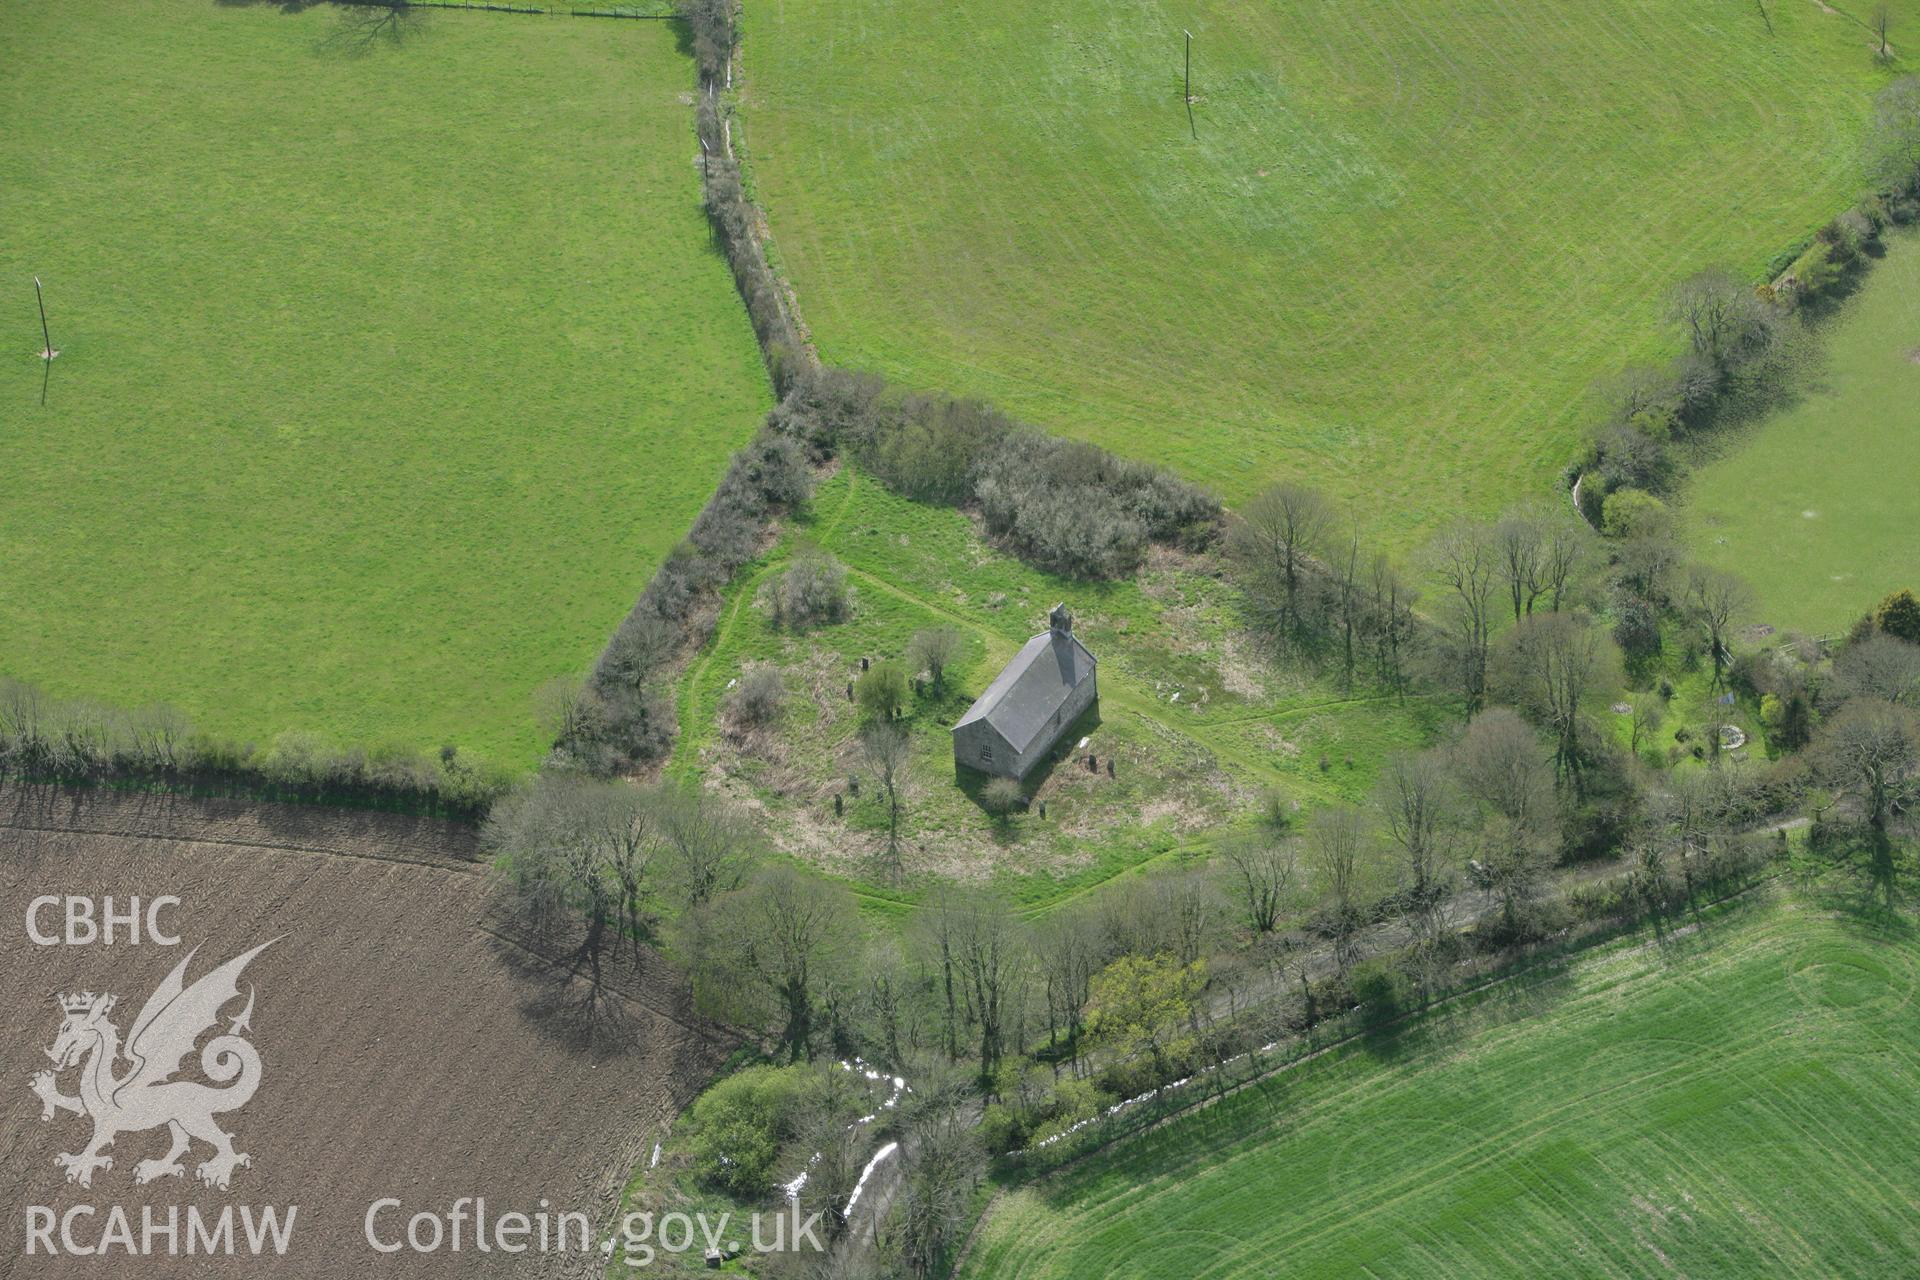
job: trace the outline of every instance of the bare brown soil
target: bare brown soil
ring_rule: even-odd
[[[566,941],[519,938],[490,918],[471,830],[432,820],[378,814],[0,787],[0,1272],[0,1276],[209,1275],[335,1276],[597,1275],[599,1257],[461,1252],[376,1254],[363,1240],[363,1218],[373,1200],[398,1196],[405,1208],[380,1220],[391,1235],[418,1209],[445,1214],[458,1196],[486,1196],[490,1213],[577,1208],[593,1216],[598,1241],[629,1173],[732,1046],[726,1034],[693,1016],[685,989],[655,955],[622,958],[597,988],[548,957],[567,954]],[[48,1123],[27,1084],[60,1026],[56,994],[87,989],[119,995],[112,1019],[124,1035],[147,996],[191,947],[200,948],[187,978],[273,938],[241,980],[257,990],[251,1035],[263,1064],[259,1091],[244,1108],[217,1117],[252,1160],[222,1193],[192,1180],[201,1147],[187,1157],[187,1176],[135,1185],[134,1163],[164,1153],[165,1130],[122,1134],[90,1189],[67,1183],[54,1155],[82,1148],[92,1124],[65,1112]],[[285,1258],[72,1259],[25,1256],[27,1206],[67,1207],[125,1205],[138,1232],[142,1206],[299,1205],[292,1245]],[[166,920],[182,945],[36,946],[26,936],[27,905],[40,894],[179,896]],[[197,1078],[197,1053],[179,1078]]]

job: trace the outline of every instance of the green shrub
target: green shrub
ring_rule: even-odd
[[[1875,613],[1875,623],[1879,629],[1887,634],[1910,643],[1920,644],[1920,600],[1912,589],[1902,589],[1888,595]]]
[[[1377,956],[1355,967],[1349,976],[1349,986],[1353,1000],[1364,1008],[1366,1019],[1371,1023],[1389,1022],[1417,1004],[1418,993],[1414,983],[1391,957]]]
[[[989,1154],[997,1155],[1024,1145],[1026,1133],[1018,1118],[1010,1108],[1000,1103],[992,1103],[985,1108],[979,1126],[980,1138]]]
[[[1665,502],[1640,489],[1624,488],[1608,493],[1603,505],[1602,530],[1607,536],[1622,539],[1644,536],[1662,536],[1671,530],[1672,518]]]
[[[754,1066],[718,1082],[694,1103],[690,1115],[694,1129],[692,1145],[697,1175],[705,1184],[743,1198],[760,1198],[772,1188],[775,1162],[782,1144],[792,1136],[793,1124],[810,1082],[810,1069],[799,1065],[783,1067]]]
[[[874,664],[859,679],[856,686],[856,697],[861,711],[868,716],[880,720],[890,720],[896,717],[907,704],[909,684],[904,668],[898,663],[888,659]]]

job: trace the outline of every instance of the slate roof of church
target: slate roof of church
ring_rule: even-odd
[[[1070,631],[1050,630],[1030,639],[954,726],[955,730],[980,720],[986,720],[1017,753],[1025,753],[1050,726],[1051,718],[1079,685],[1092,676],[1097,660]]]

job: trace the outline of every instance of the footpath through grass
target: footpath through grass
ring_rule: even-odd
[[[1547,487],[1578,446],[1588,388],[1632,359],[1661,356],[1664,295],[1689,272],[1720,262],[1747,276],[1845,207],[1864,183],[1860,153],[1871,93],[1911,62],[1877,65],[1861,19],[1870,5],[1642,0],[1616,4],[1411,0],[1365,8],[1290,0],[1206,0],[1173,9],[1145,0],[746,0],[742,132],[780,261],[824,356],[920,387],[983,396],[1040,425],[1173,466],[1239,500],[1280,476],[1313,482],[1356,504],[1373,537],[1404,546],[1457,514],[1482,514]],[[1194,33],[1192,118],[1182,101],[1183,27]],[[1920,0],[1893,0],[1893,30],[1920,31]]]
[[[1821,328],[1822,369],[1795,404],[1726,443],[1725,453],[1691,477],[1686,512],[1695,556],[1747,577],[1758,595],[1756,620],[1820,635],[1841,631],[1891,591],[1920,581],[1920,233],[1889,234],[1887,257],[1872,265],[1862,287]]]
[[[674,771],[728,791],[760,808],[782,849],[851,879],[877,910],[910,903],[939,878],[993,879],[1024,908],[1039,913],[1102,881],[1148,863],[1167,865],[1199,853],[1247,821],[1265,790],[1278,786],[1306,807],[1364,797],[1388,754],[1423,748],[1459,715],[1444,699],[1389,693],[1362,677],[1346,692],[1331,678],[1277,669],[1246,648],[1231,588],[1198,560],[1162,551],[1137,575],[1114,582],[1080,582],[1042,573],[988,546],[966,513],[904,500],[848,464],[835,473],[762,560],[745,570],[724,599],[713,639],[682,680]],[[1075,613],[1075,629],[1099,660],[1100,715],[1077,726],[1064,745],[1088,738],[1083,751],[1028,778],[1029,810],[997,823],[980,804],[981,774],[955,775],[948,729],[1024,641],[1045,628],[1048,609],[1060,600]],[[915,695],[902,722],[913,743],[904,789],[903,847],[898,877],[884,859],[887,820],[883,794],[859,753],[860,712],[846,697],[863,659],[899,659],[917,630],[936,626],[959,631],[964,647],[945,692]],[[844,562],[855,600],[850,620],[799,634],[774,628],[766,595],[796,556],[818,550]],[[729,689],[753,662],[778,668],[787,694],[783,715],[772,728],[740,732],[724,714]],[[1102,762],[1096,773],[1083,763],[1089,751]]]
[[[1920,1262],[1920,1114],[1911,1103],[1920,1079],[1920,936],[1907,920],[1873,923],[1786,898],[1710,922],[1702,933],[1618,945],[1468,1007],[1426,1017],[1395,1038],[1330,1054],[999,1201],[984,1227],[966,1277],[1023,1277],[1451,1276],[1748,1277],[1766,1275],[1877,1277],[1911,1274]]]
[[[122,704],[172,701],[204,728],[260,742],[293,728],[347,743],[391,741],[427,751],[449,742],[515,766],[539,758],[530,694],[548,677],[584,669],[702,503],[770,400],[750,329],[700,211],[690,93],[695,75],[669,24],[411,10],[397,42],[350,43],[348,19],[379,11],[141,0],[109,6],[19,0],[0,19],[0,317],[0,673]],[[30,276],[44,278],[57,348],[45,410]]]

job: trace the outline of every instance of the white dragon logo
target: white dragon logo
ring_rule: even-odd
[[[113,994],[86,992],[58,997],[65,1021],[47,1054],[56,1067],[33,1075],[30,1088],[43,1101],[42,1121],[51,1121],[60,1110],[91,1117],[95,1133],[83,1151],[55,1156],[70,1181],[89,1187],[96,1169],[112,1169],[112,1158],[102,1153],[120,1133],[167,1126],[172,1145],[163,1157],[139,1161],[133,1169],[136,1184],[185,1173],[181,1159],[196,1138],[213,1147],[214,1154],[195,1168],[198,1179],[210,1187],[227,1190],[235,1167],[251,1165],[250,1156],[234,1150],[231,1137],[214,1122],[213,1115],[242,1108],[257,1090],[261,1073],[260,1056],[248,1039],[254,997],[250,986],[245,1008],[231,1022],[227,1033],[210,1039],[199,1056],[205,1076],[226,1088],[215,1088],[193,1081],[169,1081],[202,1033],[218,1024],[221,1007],[239,996],[238,979],[247,964],[273,941],[238,956],[186,986],[182,980],[193,952],[180,962],[152,994],[131,1026],[123,1053],[129,1068],[116,1076],[115,1064],[123,1055],[118,1029],[107,1018],[118,999]],[[61,1093],[55,1076],[82,1062],[78,1097]]]

